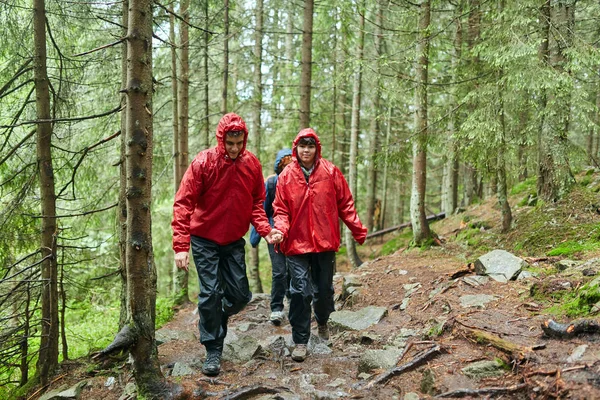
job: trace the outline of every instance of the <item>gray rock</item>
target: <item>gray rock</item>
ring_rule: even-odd
[[[359,373],[357,377],[362,380],[368,380],[372,375],[365,372],[361,372],[363,373]]]
[[[497,300],[499,296],[492,295],[481,294],[477,295],[464,295],[459,298],[461,305],[464,308],[473,307],[477,307],[482,308],[489,302]]]
[[[538,275],[528,271],[521,271],[518,276],[517,279],[518,280],[525,280],[530,279]]]
[[[314,354],[332,354],[332,349],[328,345],[327,341],[324,341],[316,335],[311,334],[307,346],[309,353]]]
[[[39,400],[49,400],[72,399],[80,399],[81,390],[88,384],[87,380],[84,380],[77,383],[69,388],[65,388],[63,387],[53,391],[47,393],[40,397]]]
[[[130,382],[126,384],[126,385],[122,395],[119,398],[119,400],[132,400],[137,398],[137,387],[134,382]]]
[[[244,363],[252,359],[255,355],[259,354],[262,348],[254,337],[249,335],[245,335],[239,337],[231,332],[226,337],[222,356],[224,360],[240,363]]]
[[[395,336],[393,340],[391,342],[392,346],[399,348],[401,348],[405,347],[407,343],[409,338],[420,335],[422,331],[415,329],[413,329],[401,328],[399,334]]]
[[[523,268],[529,265],[524,260],[504,250],[494,250],[481,256],[475,263],[475,270],[478,275],[487,275],[496,281],[505,283],[516,278]]]
[[[252,297],[248,304],[251,304],[263,301],[267,301],[266,302],[270,301],[270,294],[264,293],[254,293],[253,292]]]
[[[383,307],[370,306],[356,311],[349,311],[345,310],[333,312],[330,316],[330,324],[334,327],[340,330],[363,330],[378,323],[387,313],[387,309]]]
[[[585,344],[583,345],[577,346],[572,353],[566,360],[566,362],[572,363],[581,360],[585,353],[588,347],[589,346]]]
[[[409,392],[404,395],[403,400],[419,400],[420,398],[418,394],[414,392]]]
[[[246,332],[251,329],[257,326],[257,324],[253,322],[242,322],[244,323],[240,323],[237,328],[239,332]]]
[[[463,374],[473,379],[479,380],[479,379],[491,377],[498,377],[504,375],[505,372],[502,364],[495,360],[482,360],[484,361],[475,362],[467,366],[462,369]]]
[[[410,300],[410,298],[409,297],[405,297],[402,301],[402,302],[399,307],[400,310],[404,311],[408,307]]]
[[[573,260],[565,259],[564,260],[560,260],[554,263],[554,265],[559,271],[563,271],[569,268],[573,268],[578,266],[579,262]]]
[[[359,373],[368,373],[375,369],[390,369],[396,365],[402,352],[400,349],[389,349],[385,350],[368,350],[364,351],[359,360],[358,369]]]
[[[341,378],[337,378],[332,382],[327,384],[326,386],[336,388],[345,384],[346,383],[346,379]]]
[[[192,375],[197,372],[188,365],[189,364],[178,362],[176,362],[171,373],[171,376],[187,376]]]
[[[422,286],[421,283],[416,282],[418,283],[408,284],[404,284],[403,287],[405,291],[405,297],[409,297],[415,292]]]
[[[167,343],[174,340],[181,341],[198,341],[197,337],[192,332],[186,331],[170,330],[172,329],[161,328],[155,332],[155,337],[156,341],[162,344]]]
[[[475,275],[471,276],[467,276],[462,278],[464,282],[471,285],[476,287],[478,286],[482,286],[488,283],[489,281],[489,277],[480,275]]]

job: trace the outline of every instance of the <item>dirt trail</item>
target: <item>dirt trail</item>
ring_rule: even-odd
[[[544,338],[540,327],[545,317],[528,310],[535,306],[528,297],[530,282],[515,281],[505,284],[491,280],[478,286],[464,277],[453,280],[449,275],[467,266],[457,250],[446,246],[422,252],[418,250],[404,251],[369,262],[354,273],[359,275],[362,285],[361,294],[350,308],[346,303],[345,309],[356,310],[369,306],[387,307],[387,316],[366,331],[334,332],[331,339],[332,354],[311,354],[304,363],[296,363],[288,356],[274,355],[258,357],[244,364],[223,361],[221,374],[215,379],[207,379],[199,371],[205,353],[198,341],[196,305],[189,305],[179,310],[175,318],[162,329],[181,332],[181,340],[173,340],[159,346],[159,357],[167,375],[175,362],[189,363],[195,371],[189,376],[171,377],[171,381],[183,384],[187,388],[194,388],[209,398],[220,398],[246,387],[279,388],[280,397],[249,396],[243,398],[337,398],[402,399],[406,393],[414,392],[421,398],[429,398],[443,393],[466,389],[471,390],[494,387],[506,398],[600,398],[598,367],[600,345],[593,336],[583,336],[568,340]],[[366,386],[384,370],[375,370],[359,377],[359,364],[361,356],[366,350],[390,348],[401,332],[413,331],[408,350],[397,364],[402,366],[436,344],[442,350],[416,369],[391,378],[386,384]],[[268,322],[268,300],[254,301],[230,322],[230,332],[264,338],[275,335],[290,335],[289,323],[277,328]],[[119,399],[130,374],[119,370],[118,385],[105,386],[109,372],[91,379],[81,398],[112,400]],[[475,361],[501,359],[507,369],[496,377],[476,380],[466,376],[461,369]],[[502,351],[481,339],[472,339],[475,329],[502,339],[525,353]],[[464,307],[460,298],[467,295],[489,295],[492,300],[483,307]],[[407,307],[401,310],[408,287],[412,291]],[[337,277],[336,294],[341,291],[341,278]],[[490,396],[471,391],[471,398]],[[579,358],[572,356],[587,345]],[[502,392],[512,388],[515,392]]]

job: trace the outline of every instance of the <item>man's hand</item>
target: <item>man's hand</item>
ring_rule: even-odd
[[[283,240],[283,233],[277,229],[273,228],[270,232],[265,238],[269,244],[274,244],[281,243]]]
[[[189,253],[187,252],[179,252],[175,254],[175,263],[177,267],[178,268],[187,271],[189,270]]]

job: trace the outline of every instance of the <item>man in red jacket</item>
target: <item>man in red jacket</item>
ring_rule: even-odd
[[[251,222],[258,233],[270,243],[280,242],[282,238],[281,232],[271,228],[263,207],[265,192],[261,166],[256,156],[246,150],[248,132],[245,122],[237,114],[229,113],[221,118],[216,131],[217,146],[198,153],[185,173],[175,198],[172,225],[176,267],[188,270],[190,242],[200,284],[200,290],[198,306],[200,316],[199,327],[201,342],[206,348],[207,354],[202,370],[205,375],[218,375],[224,339],[227,333],[228,317],[241,311],[252,298],[246,274],[244,238]]]
[[[281,251],[288,257],[288,266],[291,277],[289,317],[294,342],[296,346],[292,354],[292,360],[302,361],[306,358],[307,346],[310,337],[311,301],[318,325],[318,333],[321,338],[327,340],[329,335],[327,324],[330,314],[334,311],[333,289],[333,277],[335,262],[335,254],[340,248],[340,233],[339,218],[347,225],[356,241],[361,244],[365,241],[367,230],[360,222],[349,187],[340,170],[332,163],[321,157],[321,143],[315,132],[308,128],[300,131],[293,143],[293,162],[279,176],[274,207],[274,227],[282,232],[284,239],[280,246]]]

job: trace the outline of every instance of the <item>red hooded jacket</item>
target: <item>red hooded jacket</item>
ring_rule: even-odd
[[[362,224],[355,209],[353,198],[347,183],[340,170],[331,162],[321,157],[321,143],[315,132],[308,128],[300,131],[293,143],[293,155],[294,161],[284,169],[279,176],[275,201],[273,205],[274,211],[274,223],[276,228],[283,232],[285,238],[280,247],[283,253],[287,255],[333,251],[338,251],[340,246],[340,235],[339,218],[347,225],[356,241],[362,244],[365,240],[368,231]],[[316,142],[316,152],[314,168],[307,183],[297,158],[297,149],[298,143],[302,137],[313,137]]]
[[[240,239],[248,230],[251,222],[261,236],[266,236],[271,229],[263,207],[265,191],[261,166],[257,157],[246,149],[248,131],[245,123],[241,117],[233,113],[228,113],[221,118],[216,130],[217,146],[200,152],[191,163],[183,177],[174,201],[172,226],[173,232],[173,248],[176,253],[188,251],[190,246],[190,235],[198,236],[224,246]],[[236,159],[232,160],[227,154],[225,147],[225,136],[228,131],[244,131],[243,147]]]

